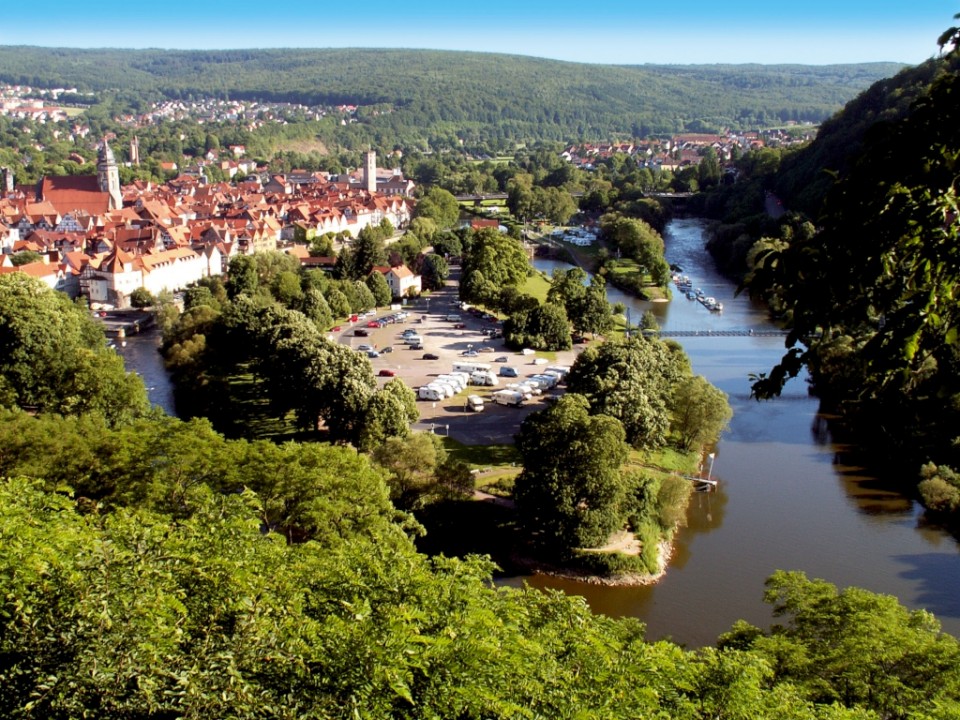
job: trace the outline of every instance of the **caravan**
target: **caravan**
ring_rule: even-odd
[[[493,393],[491,396],[496,403],[500,405],[505,405],[517,407],[521,406],[526,398],[523,393],[515,390],[501,390]]]
[[[492,366],[488,363],[464,361],[453,362],[452,372],[464,372],[470,374],[479,371],[490,371]]]

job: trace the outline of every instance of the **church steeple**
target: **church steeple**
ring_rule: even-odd
[[[102,192],[110,193],[110,210],[122,208],[122,198],[120,186],[118,167],[113,153],[105,138],[98,153],[97,174],[99,187]]]

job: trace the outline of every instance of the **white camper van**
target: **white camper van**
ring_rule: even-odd
[[[497,404],[518,407],[522,405],[526,397],[521,392],[513,390],[501,390],[492,394],[491,396]]]

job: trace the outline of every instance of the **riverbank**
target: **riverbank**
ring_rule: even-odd
[[[569,567],[548,563],[517,554],[512,555],[510,559],[513,567],[530,575],[546,577],[611,588],[643,587],[657,584],[666,574],[674,551],[673,532],[670,538],[662,538],[658,544],[657,561],[658,569],[656,573],[647,573],[629,572],[610,575],[599,575]],[[641,549],[639,542],[634,539],[635,547],[616,551],[624,555],[639,556]],[[594,552],[605,552],[605,548],[598,548]],[[623,533],[632,537],[633,533]]]

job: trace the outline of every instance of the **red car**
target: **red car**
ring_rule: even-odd
[[[377,321],[374,320],[367,322],[366,326],[369,328],[377,328],[381,327],[380,323]]]
[[[454,325],[455,330],[456,329],[465,329],[466,327],[467,326],[463,323],[458,323]]]
[[[384,368],[379,371],[378,375],[382,377],[395,377],[395,371],[391,369]]]
[[[330,330],[330,332],[339,332],[342,330],[341,326],[338,325],[333,327]]]

